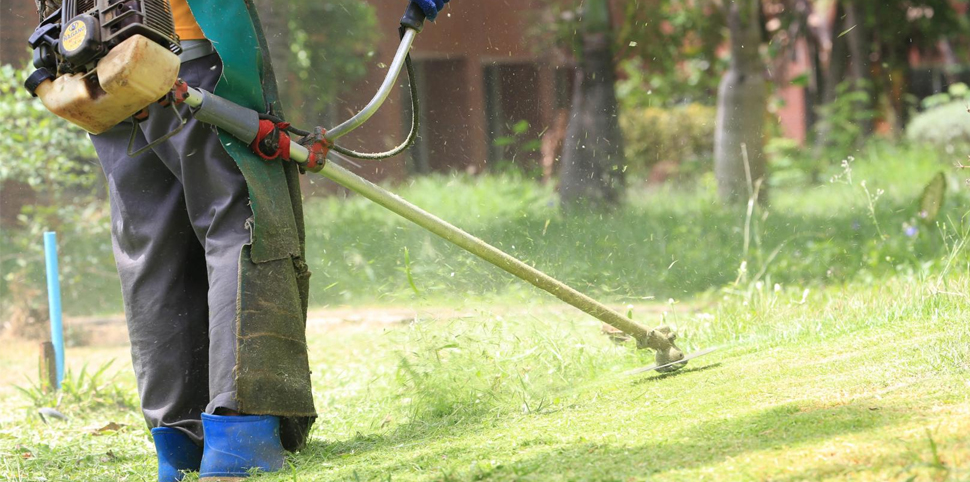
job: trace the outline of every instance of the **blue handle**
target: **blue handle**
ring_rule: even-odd
[[[425,13],[417,3],[411,2],[408,6],[404,15],[401,20],[402,27],[406,28],[410,28],[418,32],[422,31],[426,17]]]
[[[62,320],[62,311],[56,236],[56,232],[44,232],[44,241],[49,308],[52,342],[55,352],[57,379],[56,389],[60,389],[64,375],[64,344]]]

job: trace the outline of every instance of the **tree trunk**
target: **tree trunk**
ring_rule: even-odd
[[[302,117],[298,119],[292,118],[294,114],[299,115],[296,109],[285,108],[293,105],[289,79],[289,60],[290,52],[288,23],[289,19],[289,7],[288,2],[280,2],[273,0],[254,0],[258,12],[268,47],[281,99],[284,103],[284,112],[291,116],[288,120],[297,123],[301,123]]]
[[[821,47],[818,29],[810,23],[811,16],[817,14],[810,0],[796,0],[795,9],[798,17],[800,36],[806,43],[809,60],[809,77],[805,88],[806,102],[804,119],[807,132],[814,132],[817,120],[816,108],[821,102],[821,88],[823,84],[821,60]]]
[[[766,83],[764,77],[764,65],[759,53],[761,29],[758,21],[760,8],[758,0],[733,0],[727,7],[731,54],[730,67],[722,79],[718,91],[717,114],[715,133],[714,162],[719,194],[724,203],[737,203],[745,201],[752,195],[754,182],[765,177],[766,170],[763,149],[763,131],[767,100]]]
[[[290,54],[289,33],[289,7],[287,2],[280,2],[273,0],[255,0],[256,5],[273,62],[274,68],[279,76],[284,77],[288,70],[288,59]]]
[[[582,204],[611,205],[619,202],[624,180],[623,171],[623,142],[618,122],[618,107],[615,92],[615,76],[611,45],[612,41],[609,7],[607,0],[592,0],[587,3],[583,21],[582,50],[572,97],[572,105],[563,148],[560,193],[563,207],[567,210]]]
[[[866,26],[864,22],[864,16],[856,2],[849,2],[845,5],[846,13],[845,21],[849,30],[845,33],[850,59],[850,70],[854,84],[854,90],[867,93],[866,100],[857,102],[855,108],[859,112],[870,112],[874,109],[873,92],[873,86],[871,81],[869,56],[870,52],[870,46],[866,32]],[[868,137],[873,131],[873,123],[871,118],[862,120],[861,130],[864,137]]]
[[[844,19],[845,13],[841,1],[835,5],[835,16],[829,30],[830,46],[826,68],[822,74],[821,101],[816,109],[822,109],[833,102],[836,98],[838,85],[845,79],[847,68],[848,53],[847,40],[840,35],[845,27]],[[816,157],[822,158],[825,150],[829,147],[831,126],[824,118],[820,118],[816,125],[815,152]]]

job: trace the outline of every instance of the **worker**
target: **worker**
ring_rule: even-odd
[[[275,472],[283,467],[285,452],[303,448],[316,415],[312,399],[305,333],[309,273],[305,261],[303,218],[297,166],[292,163],[265,160],[211,126],[193,120],[185,105],[179,113],[156,104],[137,126],[134,148],[140,148],[178,128],[182,117],[188,119],[179,133],[134,157],[127,156],[131,121],[91,137],[109,185],[113,247],[122,287],[133,362],[143,413],[150,428],[158,457],[158,482],[180,481],[188,471],[200,471],[200,481],[242,480],[255,471]],[[253,0],[170,0],[182,47],[180,77],[192,86],[209,91],[249,108],[282,117],[273,73]],[[432,21],[448,0],[414,0]]]

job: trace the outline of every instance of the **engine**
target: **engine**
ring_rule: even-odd
[[[65,0],[61,6],[43,19],[27,41],[33,50],[33,66],[38,69],[44,68],[55,74],[86,72],[92,70],[97,62],[113,48],[134,35],[141,35],[177,54],[181,52],[172,14],[168,0]]]
[[[33,65],[36,69],[25,82],[25,87],[31,94],[40,98],[49,111],[95,134],[101,133],[162,98],[172,89],[178,75],[180,47],[169,0],[65,0],[58,5],[47,0],[37,0],[39,13],[43,17],[28,41],[33,51]]]

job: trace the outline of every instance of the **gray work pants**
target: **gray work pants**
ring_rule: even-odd
[[[200,444],[202,439],[201,412],[211,413],[220,408],[236,410],[234,370],[236,363],[236,323],[240,253],[252,238],[248,225],[252,215],[246,183],[233,158],[224,150],[214,128],[190,119],[180,133],[136,158],[126,155],[131,123],[126,122],[92,139],[108,182],[111,208],[113,247],[123,293],[133,361],[143,412],[150,427],[166,426],[181,429]],[[213,91],[222,71],[217,54],[182,63],[180,76],[190,85]],[[170,109],[152,105],[149,119],[140,124],[135,146],[139,148],[177,128],[178,121]],[[180,107],[183,117],[188,114],[186,105]]]

